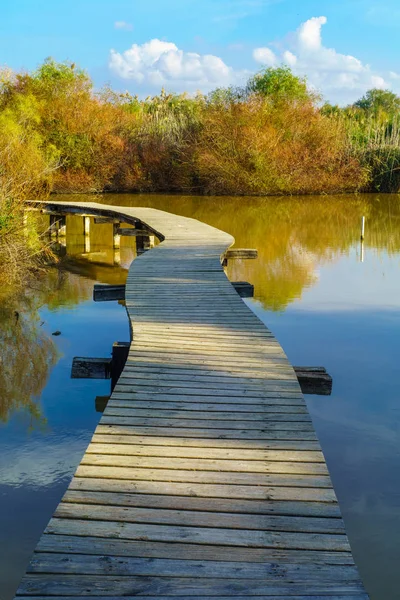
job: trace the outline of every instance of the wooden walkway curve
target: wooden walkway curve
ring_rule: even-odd
[[[133,334],[128,361],[84,456],[67,491],[40,540],[17,594],[18,599],[72,598],[85,597],[114,600],[142,596],[150,600],[176,598],[180,600],[246,598],[290,600],[354,600],[367,599],[355,565],[325,461],[294,372],[277,340],[241,300],[224,274],[220,257],[235,240],[229,235],[198,221],[147,208],[108,207],[94,203],[63,205],[63,209],[119,217],[122,221],[146,223],[164,241],[132,263],[127,280],[126,303]]]

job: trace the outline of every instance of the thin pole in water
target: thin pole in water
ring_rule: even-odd
[[[365,228],[365,216],[362,216],[361,225],[361,240],[364,240]]]

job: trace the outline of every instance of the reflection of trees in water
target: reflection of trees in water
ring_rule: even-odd
[[[39,427],[45,424],[39,404],[40,395],[46,384],[51,370],[59,358],[54,341],[42,327],[38,311],[42,306],[47,305],[51,311],[61,306],[71,307],[91,296],[93,284],[89,281],[72,275],[51,267],[41,278],[33,283],[34,288],[27,288],[25,295],[10,295],[0,300],[0,421],[7,421],[14,411],[21,410],[31,416],[31,426]]]
[[[255,284],[255,296],[266,307],[273,310],[281,310],[296,298],[300,297],[304,289],[316,282],[316,266],[336,261],[359,242],[361,215],[367,216],[365,246],[391,254],[400,252],[400,201],[397,195],[354,195],[309,197],[207,197],[154,195],[110,195],[95,198],[95,201],[113,205],[138,206],[147,206],[198,219],[232,234],[235,238],[237,247],[257,248],[259,256],[258,261],[230,261],[228,273],[231,280],[248,280]],[[87,199],[83,196],[75,198],[80,201]]]
[[[44,423],[37,400],[47,381],[50,370],[57,360],[56,348],[53,342],[41,328],[36,309],[23,301],[8,303],[0,308],[0,343],[1,353],[0,386],[1,391],[0,402],[0,420],[6,421],[13,411],[22,409],[30,414],[35,425]]]

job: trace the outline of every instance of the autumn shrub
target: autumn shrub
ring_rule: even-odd
[[[15,285],[23,283],[26,274],[36,262],[36,258],[44,249],[43,242],[38,236],[30,218],[29,222],[24,211],[26,200],[34,198],[45,198],[52,188],[52,178],[57,166],[58,155],[56,150],[50,146],[46,146],[43,139],[37,130],[40,119],[37,100],[29,95],[16,95],[0,112],[0,286]],[[2,73],[4,86],[0,90],[0,103],[3,99],[1,92],[7,93],[9,74]]]
[[[270,102],[269,97],[253,94],[244,100],[232,100],[229,104],[211,103],[204,113],[201,133],[197,142],[196,159],[200,180],[205,192],[219,194],[277,194],[330,193],[359,189],[365,181],[365,174],[357,159],[350,155],[345,130],[341,123],[323,116],[313,103],[307,100],[303,102]]]

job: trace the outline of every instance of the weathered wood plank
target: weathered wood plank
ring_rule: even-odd
[[[278,565],[266,562],[264,564],[243,562],[179,560],[156,558],[141,558],[110,556],[108,560],[95,555],[72,555],[68,561],[63,560],[65,554],[47,553],[42,553],[33,558],[28,568],[28,573],[39,573],[93,575],[116,575],[156,577],[174,577],[213,578],[258,579],[274,582],[287,578],[291,581],[316,582],[330,581],[335,582],[339,576],[342,581],[358,581],[359,577],[357,570],[354,566],[341,566],[321,565],[311,570],[307,564],[286,564]]]
[[[205,527],[272,531],[277,532],[288,532],[334,534],[344,534],[344,526],[341,518],[268,515],[249,515],[242,513],[214,513],[207,511],[198,511],[169,509],[165,508],[163,510],[144,507],[108,506],[102,505],[61,502],[54,514],[54,518],[79,519],[93,521],[104,521],[181,526]]]
[[[267,531],[209,527],[160,525],[98,520],[90,521],[75,519],[68,519],[53,517],[46,529],[47,533],[54,533],[66,535],[85,535],[125,539],[183,543],[212,544],[230,546],[287,548],[295,549],[300,547],[310,550],[350,551],[350,547],[346,535],[340,534],[303,533],[295,532]]]
[[[289,595],[295,594],[313,596],[321,594],[326,596],[328,591],[332,595],[363,592],[361,583],[357,582],[332,583],[332,582],[315,583],[295,582],[281,583],[255,579],[214,579],[169,577],[157,578],[104,576],[100,577],[87,575],[47,575],[43,577],[33,574],[26,577],[21,584],[20,595],[75,595],[90,596],[97,593],[102,596],[120,595],[125,596],[151,596],[159,600],[163,597],[174,595],[179,596],[204,595],[219,596],[228,594],[228,598],[243,595],[247,597],[259,597],[263,594],[267,597]]]
[[[120,469],[114,471],[109,467],[79,466],[75,476],[70,485],[70,489],[81,489],[89,491],[107,491],[119,493],[133,493],[214,498],[225,498],[255,500],[267,500],[336,503],[337,499],[333,489],[327,488],[288,487],[253,485],[212,484],[193,482],[129,479],[129,475],[125,477],[120,477],[126,473]]]
[[[321,451],[320,445],[317,440],[308,441],[275,439],[251,440],[251,444],[245,439],[236,438],[230,439],[228,437],[218,438],[208,436],[203,438],[193,437],[177,436],[170,435],[170,430],[163,430],[157,435],[143,435],[126,427],[99,424],[95,431],[93,440],[98,436],[103,436],[105,441],[110,443],[146,445],[150,444],[168,447],[194,447],[201,449],[198,454],[202,456],[202,448],[209,448],[269,450],[280,451],[280,450]]]
[[[117,453],[142,456],[164,456],[196,458],[216,458],[228,460],[238,458],[245,460],[266,461],[271,462],[275,461],[282,462],[289,461],[293,463],[325,463],[323,453],[319,450],[266,449],[263,443],[261,449],[234,446],[230,447],[223,443],[218,448],[218,445],[206,442],[196,445],[196,440],[182,440],[151,438],[137,436],[105,435],[95,433],[90,444],[87,449],[87,453],[113,454]]]
[[[302,502],[295,500],[277,501],[279,500],[265,501],[225,498],[215,498],[211,499],[193,496],[169,496],[132,493],[119,493],[112,491],[90,491],[82,489],[77,485],[77,489],[69,488],[62,499],[63,503],[95,504],[100,505],[171,509],[178,511],[187,510],[195,510],[220,513],[268,514],[286,516],[327,517],[337,518],[341,516],[338,505],[334,503],[312,502]],[[104,488],[107,488],[108,480],[104,481]],[[85,482],[79,481],[83,487]]]

